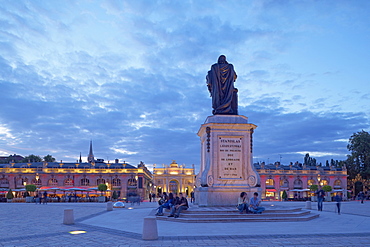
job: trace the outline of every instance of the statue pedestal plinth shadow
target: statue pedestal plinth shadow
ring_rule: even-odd
[[[241,192],[247,192],[250,199],[253,195],[253,192],[261,192],[260,183],[260,178],[253,165],[253,152],[253,134],[254,130],[257,126],[248,122],[248,118],[240,115],[214,115],[208,117],[198,132],[201,142],[201,164],[200,171],[197,177],[195,193],[195,204],[202,206],[236,206],[239,197]]]

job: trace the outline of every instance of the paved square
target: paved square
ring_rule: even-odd
[[[335,214],[335,202],[324,202],[324,209],[319,218],[306,222],[256,222],[234,223],[188,223],[157,221],[159,239],[154,241],[142,241],[143,218],[148,215],[158,206],[154,203],[145,202],[128,210],[129,204],[126,208],[107,211],[105,203],[50,203],[46,205],[38,205],[26,203],[0,203],[1,213],[0,246],[173,246],[181,244],[181,246],[279,246],[313,246],[317,245],[334,246],[370,246],[370,202],[362,204],[357,201],[342,203],[342,215]],[[66,208],[73,208],[75,220],[75,225],[63,225],[63,213]],[[305,207],[305,202],[262,202],[266,204],[272,204],[291,207]],[[81,234],[73,235],[68,232],[75,230],[82,230],[87,232]],[[317,212],[315,203],[312,203],[313,211]]]

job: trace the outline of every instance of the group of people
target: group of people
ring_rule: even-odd
[[[163,210],[165,209],[169,209],[171,214],[167,217],[171,217],[178,218],[183,210],[187,210],[189,207],[187,199],[183,195],[183,193],[179,193],[178,195],[175,193],[169,193],[168,195],[164,192],[161,199],[159,201],[159,207],[158,207],[156,215],[158,216],[162,216],[164,215]]]
[[[261,201],[258,197],[258,193],[256,192],[254,193],[252,198],[249,199],[246,192],[241,192],[240,196],[238,199],[238,203],[237,207],[241,215],[242,214],[244,213],[244,210],[246,214],[251,213],[257,214],[261,214],[265,209],[265,208],[260,206]]]
[[[37,204],[39,203],[40,205],[42,201],[44,203],[42,204],[47,204],[48,198],[47,193],[46,191],[42,192],[44,193],[38,192],[34,198],[35,198],[35,203]]]
[[[316,192],[318,205],[318,211],[323,211],[323,203],[325,196],[325,192],[322,188],[321,185],[320,187]],[[341,207],[341,203],[343,199],[342,197],[342,193],[338,192],[334,198],[334,200],[336,203],[337,211],[340,216]]]

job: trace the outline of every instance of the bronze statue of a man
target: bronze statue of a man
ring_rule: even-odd
[[[219,114],[230,115],[238,115],[238,111],[237,94],[238,90],[234,87],[234,83],[237,77],[236,73],[234,69],[233,65],[228,63],[225,56],[221,55],[218,59],[218,63],[212,65],[210,70],[206,78],[207,82],[208,90],[210,91],[212,99],[213,114],[215,115]]]

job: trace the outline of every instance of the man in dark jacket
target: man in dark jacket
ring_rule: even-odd
[[[178,200],[175,201],[175,205],[172,206],[170,214],[168,217],[173,217],[178,218],[182,210],[187,210],[188,208],[188,202],[186,198],[184,197],[182,193],[179,193],[179,197]]]

